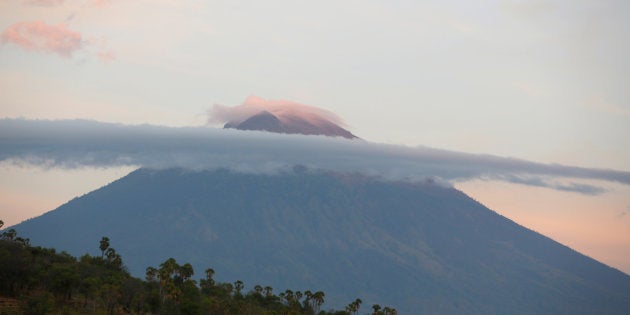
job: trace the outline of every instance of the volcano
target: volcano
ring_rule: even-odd
[[[53,247],[78,255],[99,253],[98,240],[107,235],[133,275],[143,277],[146,266],[154,266],[170,257],[192,264],[197,272],[212,267],[219,281],[243,280],[248,291],[257,284],[272,286],[277,292],[286,288],[326,291],[326,306],[339,308],[358,297],[364,301],[365,309],[375,303],[394,306],[403,314],[625,314],[630,310],[630,276],[581,254],[542,235],[521,226],[487,208],[456,189],[431,182],[388,181],[361,175],[318,171],[298,167],[273,175],[247,174],[220,169],[209,171],[139,169],[108,185],[71,201],[48,213],[14,226],[19,235],[30,238],[32,244]],[[260,120],[274,121],[269,115]]]

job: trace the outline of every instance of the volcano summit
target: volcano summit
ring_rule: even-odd
[[[288,134],[321,135],[351,139],[358,138],[353,134],[340,126],[344,123],[338,116],[329,111],[319,108],[288,101],[265,100],[251,95],[242,105],[234,107],[215,105],[211,112],[211,121],[225,123],[224,128],[230,128],[242,130],[254,130]]]

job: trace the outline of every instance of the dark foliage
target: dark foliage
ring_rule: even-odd
[[[215,270],[207,269],[204,278],[197,281],[192,279],[195,269],[188,263],[181,265],[173,258],[167,259],[156,268],[148,266],[145,281],[132,277],[126,270],[119,255],[109,245],[109,238],[103,237],[100,244],[101,256],[84,255],[78,259],[64,252],[58,253],[53,249],[32,246],[21,239],[17,239],[15,231],[6,231],[0,240],[0,314],[49,314],[53,313],[76,314],[269,314],[347,314],[342,311],[320,311],[325,295],[321,290],[314,293],[287,290],[277,295],[273,293],[273,288],[257,285],[249,292],[244,292],[245,284],[239,280],[232,283],[216,283],[213,278]]]

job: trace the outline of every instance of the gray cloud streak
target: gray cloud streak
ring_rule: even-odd
[[[545,180],[539,176],[525,176],[505,175],[503,176],[497,176],[502,180],[509,182],[533,186],[552,188],[553,189],[563,191],[575,192],[588,195],[598,195],[608,191],[607,189],[600,187],[588,184],[578,183],[573,182],[568,184],[558,183],[552,180]]]
[[[0,123],[0,161],[49,167],[73,168],[85,166],[101,167],[131,165],[156,168],[179,167],[191,169],[211,169],[223,167],[241,171],[264,173],[272,173],[299,164],[312,168],[348,172],[356,172],[391,179],[420,180],[428,178],[434,178],[452,182],[478,178],[500,180],[586,194],[601,194],[606,189],[574,180],[600,180],[630,185],[630,172],[565,166],[556,164],[544,164],[489,155],[479,155],[422,147],[410,147],[373,143],[365,141],[311,136],[274,134],[263,132],[228,130],[203,127],[175,128],[145,125],[133,126],[78,120],[47,121],[18,119],[2,119]],[[568,183],[551,180],[559,178],[569,179]]]

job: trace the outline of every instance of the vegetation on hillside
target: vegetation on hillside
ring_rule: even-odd
[[[174,258],[169,258],[157,267],[147,267],[145,280],[132,277],[127,271],[120,256],[110,245],[110,240],[104,236],[99,243],[100,256],[83,255],[78,259],[64,252],[58,253],[53,249],[31,246],[28,239],[17,236],[16,230],[10,229],[0,235],[0,314],[183,314],[358,314],[362,301],[357,299],[348,304],[344,310],[321,310],[326,294],[321,291],[294,291],[288,289],[275,295],[271,286],[256,285],[250,290],[245,292],[245,284],[239,280],[232,283],[215,282],[213,269],[205,269],[204,279],[193,280],[194,270],[190,263],[179,264]],[[371,314],[397,314],[394,308],[372,305]]]

